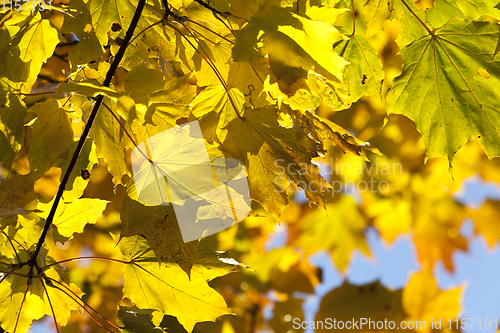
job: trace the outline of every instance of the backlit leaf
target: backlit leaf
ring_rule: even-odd
[[[55,219],[53,224],[57,228],[57,232],[61,237],[54,237],[55,240],[63,242],[72,238],[74,233],[82,233],[86,224],[95,224],[107,205],[108,201],[97,199],[82,198],[84,199],[79,199],[71,203],[64,206],[62,213]]]
[[[289,181],[298,186],[304,188],[306,196],[312,204],[323,206],[324,202],[321,196],[324,189],[321,185],[326,183],[319,173],[319,168],[311,163],[311,158],[317,157],[321,149],[299,128],[286,129],[278,125],[276,109],[270,107],[256,110],[247,109],[242,118],[236,118],[229,123],[226,128],[228,132],[222,147],[226,157],[235,158],[243,162],[248,171],[250,191],[252,199],[262,203],[268,212],[278,217],[288,202],[286,191]],[[307,168],[307,172],[299,173],[301,168]]]
[[[500,224],[498,223],[500,215],[500,209],[498,201],[487,200],[478,210],[468,209],[468,214],[473,220],[475,225],[475,229],[476,233],[482,234],[486,239],[490,247],[493,247],[499,239],[500,232]]]
[[[354,332],[381,331],[375,328],[373,322],[393,321],[397,328],[405,317],[402,305],[402,290],[392,291],[384,287],[379,281],[372,283],[359,286],[350,284],[346,282],[341,286],[331,291],[322,299],[319,312],[315,316],[316,321],[322,321],[325,323],[327,318],[335,318],[337,321],[337,330],[341,327],[339,322],[343,322],[344,326],[348,320],[351,326],[349,330]],[[319,332],[326,332],[330,331],[326,325],[316,330]],[[368,320],[373,321],[370,328]],[[353,325],[356,321],[358,325]]]
[[[37,198],[37,194],[34,191],[34,183],[30,174],[26,175],[12,175],[6,180],[0,183],[0,218],[15,218],[18,214],[29,213],[29,211],[24,209],[25,206],[32,201]]]
[[[216,255],[199,252],[192,269],[190,280],[176,263],[164,262],[160,265],[144,239],[139,236],[122,238],[120,245],[121,250],[130,262],[127,266],[125,277],[124,295],[134,302],[137,307],[145,309],[156,309],[161,313],[175,316],[188,332],[192,331],[195,324],[201,321],[214,321],[219,316],[231,313],[222,296],[209,286],[207,282],[215,278],[229,273],[235,269],[234,265],[224,263]],[[157,326],[159,323],[153,317],[153,321]]]
[[[327,204],[326,212],[319,210],[315,211],[305,218],[301,224],[302,233],[301,237],[297,240],[297,244],[308,253],[313,253],[321,249],[326,249],[331,252],[333,261],[340,271],[344,271],[347,267],[350,261],[352,252],[357,249],[369,256],[370,251],[365,239],[363,230],[367,227],[366,222],[360,213],[354,202],[351,198],[343,197],[341,201],[335,204]]]
[[[451,164],[455,153],[470,139],[475,139],[480,143],[490,159],[500,155],[500,138],[496,124],[499,122],[500,97],[495,92],[500,82],[500,66],[492,59],[499,33],[498,25],[484,22],[471,22],[458,19],[452,19],[433,34],[421,38],[401,50],[404,60],[403,74],[396,78],[388,95],[388,112],[405,115],[414,121],[425,142],[427,149],[427,157],[447,157]]]
[[[35,113],[37,117],[32,126],[33,135],[33,139],[28,156],[30,163],[31,170],[37,173],[35,174],[40,176],[47,171],[53,166],[58,166],[72,151],[74,140],[73,131],[71,125],[71,117],[74,117],[74,113],[69,113],[61,108],[57,100],[52,99],[43,103],[39,103],[28,110]]]
[[[424,266],[424,269],[418,273],[414,274],[408,284],[403,291],[402,301],[404,310],[407,315],[407,320],[416,321],[426,321],[426,326],[415,327],[417,332],[427,333],[432,331],[432,326],[431,322],[441,319],[443,327],[445,327],[445,322],[451,318],[456,318],[460,309],[460,299],[461,289],[459,288],[443,291],[438,288],[429,268]]]

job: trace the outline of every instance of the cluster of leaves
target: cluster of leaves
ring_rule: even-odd
[[[490,0],[379,1],[311,0],[167,0],[128,1],[62,0],[41,11],[28,1],[20,11],[0,10],[0,159],[4,179],[0,184],[0,327],[9,332],[26,332],[34,321],[46,315],[53,317],[56,331],[73,332],[89,324],[95,331],[156,332],[165,329],[175,332],[252,332],[270,327],[278,333],[291,330],[290,317],[303,318],[301,298],[294,298],[295,292],[312,293],[321,279],[320,271],[305,260],[319,250],[328,250],[339,271],[345,271],[355,250],[370,256],[364,233],[374,227],[388,244],[402,234],[411,233],[423,271],[413,275],[405,290],[391,291],[377,283],[359,287],[345,284],[324,297],[316,319],[332,317],[408,320],[455,319],[459,310],[460,290],[439,291],[431,272],[440,260],[453,272],[452,254],[457,250],[467,251],[467,241],[457,231],[465,217],[474,219],[477,234],[483,234],[492,247],[498,240],[500,204],[489,200],[478,211],[464,207],[451,196],[462,180],[478,172],[486,180],[500,181],[496,156],[500,156],[500,61],[499,26],[500,12]],[[169,206],[147,206],[135,199],[129,152],[155,133],[198,119],[210,157],[238,158],[246,167],[253,212],[240,224],[203,240],[183,243],[178,226],[170,218]],[[388,184],[385,191],[362,191],[360,204],[331,186],[339,179],[356,182],[373,179]],[[397,172],[358,173],[349,168],[323,178],[318,160],[334,169],[333,160],[342,165],[401,165]],[[268,251],[267,243],[277,223],[289,228],[285,246]],[[303,192],[309,203],[299,204],[290,199]],[[265,321],[263,313],[267,306],[274,306],[272,318]],[[74,310],[86,313],[71,317]]]

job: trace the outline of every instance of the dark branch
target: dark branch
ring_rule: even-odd
[[[34,266],[39,270],[36,260],[51,226],[60,200],[62,196],[71,174],[75,166],[83,147],[92,127],[104,97],[103,95],[99,95],[96,100],[95,104],[84,129],[68,167],[65,173],[48,216],[41,236],[40,237],[35,250],[29,261],[30,269],[30,276],[32,276]],[[126,49],[133,36],[134,32],[142,13],[146,0],[139,0],[138,4],[130,25],[128,29],[123,43],[119,49],[106,75],[103,86],[108,87],[124,55]]]

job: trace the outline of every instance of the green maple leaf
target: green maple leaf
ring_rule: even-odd
[[[426,10],[425,14],[428,22],[435,27],[442,25],[455,16],[464,19],[469,19],[476,22],[482,15],[488,15],[496,19],[500,19],[500,9],[495,8],[496,0],[477,0],[473,1],[467,0],[436,0],[433,8]]]
[[[373,48],[363,36],[355,35],[344,41],[333,48],[345,59],[351,63],[347,65],[343,74],[344,82],[347,87],[349,94],[349,101],[356,102],[362,95],[375,96],[380,96],[384,74],[381,61],[376,52]]]
[[[213,279],[227,274],[235,270],[239,265],[236,261],[229,259],[220,259],[214,253],[198,252],[191,274],[190,278],[184,273],[177,263],[166,261],[159,264],[145,239],[139,236],[123,238],[120,242],[120,249],[130,262],[127,266],[125,275],[124,296],[133,301],[136,306],[142,309],[155,309],[160,313],[153,313],[153,323],[158,326],[164,314],[175,316],[188,332],[192,331],[195,324],[201,321],[214,321],[219,316],[231,313],[226,304],[223,297],[206,283]]]
[[[363,7],[363,12],[365,17],[366,23],[366,31],[367,37],[370,37],[383,29],[383,24],[385,20],[390,19],[393,14],[393,8],[394,4],[392,0],[367,0]]]
[[[497,127],[499,122],[500,96],[497,92],[500,84],[500,64],[493,59],[499,32],[498,25],[485,22],[472,22],[455,18],[433,32],[419,39],[401,50],[404,61],[402,74],[395,79],[387,97],[388,112],[406,115],[415,122],[427,148],[427,158],[445,156],[452,163],[454,154],[470,139],[477,139],[489,158],[500,155],[500,135]]]
[[[394,7],[395,12],[392,19],[397,21],[402,25],[401,29],[396,40],[397,44],[401,48],[422,37],[428,33],[423,26],[414,16],[415,15],[422,21],[426,21],[425,14],[419,10],[413,9],[413,13],[409,11],[408,7],[406,7],[402,1],[397,1]],[[443,14],[447,13],[447,11],[438,10],[437,13]],[[436,1],[434,6],[438,6],[438,2]],[[426,13],[427,13],[431,10],[427,10]]]

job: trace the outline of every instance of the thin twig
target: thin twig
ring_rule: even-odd
[[[401,0],[406,8],[410,11],[410,12],[418,21],[428,32],[430,35],[434,36],[434,34],[426,24],[417,16],[407,3],[403,0]]]

